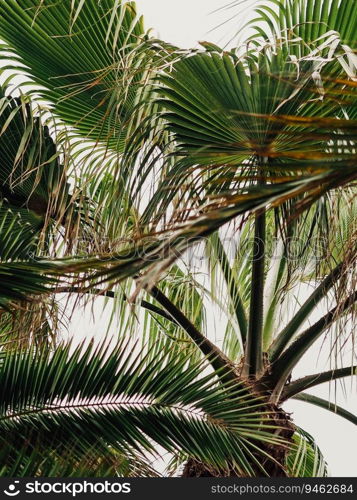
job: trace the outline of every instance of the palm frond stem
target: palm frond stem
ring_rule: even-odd
[[[298,329],[304,322],[312,311],[317,305],[327,294],[333,286],[341,277],[344,271],[345,267],[341,262],[325,278],[305,302],[299,310],[282,331],[281,331],[272,344],[269,350],[269,358],[272,363],[277,360],[289,343]]]
[[[300,360],[303,355],[309,348],[335,320],[345,314],[357,300],[357,290],[341,304],[331,310],[313,325],[303,332],[297,338],[284,352],[272,366],[270,369],[269,379],[274,387],[272,399],[279,400],[284,386],[290,375],[293,369]]]
[[[336,380],[340,378],[349,377],[353,375],[357,375],[357,365],[348,367],[331,370],[311,375],[295,380],[286,386],[283,392],[282,400],[286,400],[310,388],[323,383]]]
[[[147,291],[172,317],[175,322],[183,328],[196,345],[207,358],[213,368],[224,382],[237,382],[237,377],[232,362],[228,359],[224,353],[200,332],[182,312],[164,293],[160,291],[158,287],[155,286]]]
[[[341,407],[328,401],[313,395],[305,393],[301,393],[292,397],[292,399],[307,402],[316,406],[320,407],[338,415],[344,418],[357,426],[357,416],[348,411]]]
[[[79,287],[64,287],[56,289],[56,293],[76,293],[80,294],[82,293],[111,298],[116,298],[116,293],[111,290],[105,290],[98,288],[83,289]],[[137,305],[155,314],[159,315],[165,319],[177,324],[173,317],[167,313],[162,309],[151,303],[145,300],[140,300]],[[123,300],[129,300],[129,298],[123,293]]]

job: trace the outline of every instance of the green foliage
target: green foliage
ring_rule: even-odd
[[[152,361],[146,356],[141,360],[131,342],[123,341],[116,347],[104,346],[73,349],[69,346],[60,346],[52,353],[47,350],[22,353],[9,353],[1,358],[0,368],[1,390],[0,400],[1,454],[2,474],[11,476],[42,475],[65,473],[72,466],[71,476],[87,463],[87,470],[93,474],[105,472],[104,462],[113,463],[106,473],[121,473],[122,461],[125,465],[133,459],[140,472],[140,461],[135,458],[144,452],[157,457],[157,445],[172,453],[179,451],[222,470],[234,464],[238,471],[248,476],[252,474],[252,463],[259,463],[255,453],[261,442],[277,442],[269,430],[269,420],[264,411],[264,402],[253,397],[243,384],[227,387],[217,385],[215,374],[201,375],[206,366],[202,362],[186,368],[188,358],[170,360],[165,352]],[[98,462],[99,470],[94,470]]]
[[[267,0],[264,4],[260,4],[256,11],[259,17],[254,19],[254,25],[260,24],[258,32],[260,36],[264,33],[265,38],[268,35],[280,37],[281,33],[288,37],[294,35],[300,38],[307,43],[312,43],[316,44],[324,35],[329,34],[331,37],[332,32],[337,32],[340,36],[343,43],[350,45],[354,47],[356,43],[355,36],[357,28],[357,18],[354,11],[355,5],[353,0],[317,0],[313,2],[306,0]],[[300,49],[304,52],[309,49],[306,44],[303,49],[303,44],[300,44]]]
[[[351,0],[267,0],[256,8],[257,17],[246,25],[254,31],[248,43],[228,51],[206,42],[200,50],[184,51],[149,36],[133,2],[121,0],[0,0],[0,58],[7,61],[0,73],[4,82],[0,95],[0,476],[157,476],[151,461],[159,457],[159,447],[172,456],[169,474],[188,460],[217,475],[253,476],[274,473],[306,477],[326,475],[326,464],[311,435],[282,421],[279,405],[290,397],[318,405],[356,423],[354,415],[302,391],[323,382],[353,375],[355,366],[308,376],[288,384],[293,369],[314,341],[340,321],[347,320],[338,338],[345,339],[355,310],[356,292],[355,212],[356,148],[356,17]],[[59,341],[59,293],[67,294],[76,306],[90,297],[105,296],[117,325],[119,343],[75,348]],[[295,284],[312,283],[313,291],[302,305],[294,295]],[[202,274],[188,265],[187,248],[197,257],[208,257]],[[217,346],[208,339],[216,312],[224,317],[222,331],[216,332]],[[323,303],[331,310],[307,328],[309,317]],[[18,73],[31,83],[11,88]],[[259,265],[253,257],[257,242],[263,256]],[[235,246],[227,249],[226,236]]]
[[[137,88],[143,74],[142,67],[145,63],[134,48],[139,46],[144,35],[142,20],[137,17],[134,2],[106,0],[99,2],[95,0],[87,0],[74,7],[75,3],[67,0],[47,0],[39,2],[35,0],[26,0],[22,2],[5,0],[0,3],[1,26],[0,36],[16,49],[16,54],[25,65],[32,78],[42,87],[41,96],[55,105],[55,111],[66,123],[75,127],[82,136],[107,142],[115,149],[122,149],[128,121],[135,105]],[[15,21],[17,29],[13,29]]]
[[[287,463],[291,476],[296,477],[324,477],[328,476],[327,465],[320,450],[311,436],[301,429],[298,428],[293,438],[294,442],[292,449],[287,458]]]

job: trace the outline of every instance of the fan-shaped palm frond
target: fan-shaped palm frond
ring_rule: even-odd
[[[62,227],[65,242],[70,247],[75,234],[78,238],[84,236],[89,226],[93,226],[89,211],[84,212],[80,191],[71,189],[66,158],[69,152],[63,147],[57,148],[53,138],[53,133],[46,124],[49,120],[40,108],[35,109],[35,103],[31,102],[28,97],[16,98],[6,94],[6,89],[0,88],[1,103],[0,118],[0,183],[1,211],[4,221],[17,218],[12,227],[12,234],[19,233],[15,240],[19,246],[23,237],[22,257],[28,258],[30,253],[25,254],[25,250],[28,245],[26,239],[32,238],[34,243],[41,243],[36,250],[33,245],[31,255],[37,255],[41,246],[45,248],[45,253],[49,254],[51,246]],[[21,257],[15,251],[11,258]],[[1,255],[1,259],[5,259],[7,255]]]
[[[34,237],[38,236],[48,217],[54,219],[64,217],[69,197],[64,168],[59,162],[59,155],[47,128],[42,125],[39,117],[34,116],[31,106],[24,100],[7,97],[0,87],[1,108],[0,117],[0,149],[1,161],[0,185],[3,211],[7,207],[10,213],[18,214],[19,225],[23,219],[23,227],[30,226]]]
[[[354,37],[357,27],[357,20],[355,15],[353,15],[355,5],[353,0],[268,0],[256,7],[256,11],[259,16],[249,23],[257,28],[259,35],[267,39],[273,36],[278,37],[282,35],[288,37],[297,37],[301,39],[300,49],[303,54],[307,46],[310,42],[317,44],[327,34],[330,36],[336,32],[340,35],[342,43],[353,46],[356,42]]]
[[[17,57],[26,67],[26,71],[35,82],[41,86],[41,95],[47,100],[55,104],[55,112],[68,124],[72,125],[84,136],[98,141],[103,140],[117,150],[121,150],[132,111],[136,101],[136,93],[144,74],[143,69],[145,65],[143,55],[134,50],[142,41],[144,36],[142,19],[137,16],[134,2],[104,0],[100,3],[95,0],[87,0],[75,8],[73,2],[47,0],[43,1],[31,0],[21,1],[1,1],[0,7],[1,23],[0,36],[16,51]],[[18,24],[16,31],[12,30],[14,21]]]
[[[343,140],[343,136],[336,136],[336,131],[347,125],[346,138],[351,139],[355,125],[349,121],[342,122],[332,119],[339,111],[341,103],[334,103],[326,91],[326,99],[320,102],[315,99],[317,91],[313,81],[313,67],[309,64],[300,72],[289,58],[289,52],[283,47],[273,50],[269,47],[261,50],[255,58],[249,55],[243,61],[230,54],[219,54],[211,51],[190,56],[175,64],[172,74],[162,77],[163,85],[159,92],[166,98],[159,102],[166,111],[164,115],[168,122],[168,128],[174,133],[179,145],[179,154],[187,157],[194,163],[234,168],[240,172],[245,160],[253,156],[270,158],[273,164],[264,169],[268,176],[269,170],[279,172],[279,165],[273,163],[278,160],[284,161],[284,173],[308,167],[312,169],[316,161],[316,169],[327,168],[334,156],[330,141]]]

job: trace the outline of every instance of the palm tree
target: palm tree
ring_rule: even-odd
[[[190,476],[326,476],[326,463],[313,438],[294,424],[281,405],[291,397],[328,409],[356,424],[356,417],[343,408],[305,392],[316,385],[356,375],[356,366],[338,367],[293,380],[293,369],[322,335],[337,336],[335,348],[348,341],[354,322],[356,243],[354,187],[356,176],[356,60],[354,35],[357,22],[352,0],[266,0],[249,26],[255,33],[235,50],[225,50],[206,42],[201,50],[183,51],[147,34],[133,1],[0,0],[2,77],[0,100],[0,159],[1,325],[0,378],[1,474],[10,476],[157,475],[152,462],[162,448],[170,456],[167,472]],[[82,300],[111,301],[118,341],[77,347],[60,341],[61,319],[59,293]],[[212,311],[225,317],[219,342],[213,342],[208,316]],[[205,258],[205,279],[189,265],[189,251]],[[297,284],[307,282],[314,288],[301,305],[295,294]],[[308,323],[312,313],[325,310],[316,322]]]

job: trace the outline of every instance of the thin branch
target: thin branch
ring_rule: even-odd
[[[292,399],[307,402],[316,406],[320,407],[329,411],[346,419],[357,426],[357,416],[353,414],[341,407],[321,398],[309,394],[303,393],[293,396]]]
[[[311,375],[295,380],[285,387],[281,400],[284,401],[310,388],[323,383],[339,379],[340,378],[352,376],[357,374],[357,365],[328,371],[317,374]]]
[[[207,339],[171,301],[155,286],[147,292],[158,302],[163,306],[166,311],[144,300],[140,301],[139,305],[144,308],[174,323],[185,330],[190,337],[201,351],[208,359],[215,371],[221,372],[221,377],[230,382],[237,380],[237,376],[234,371],[234,368],[231,362],[220,349]],[[85,293],[108,297],[115,298],[115,292],[111,291],[105,291],[101,289],[90,289],[84,291],[76,287],[64,287],[56,289],[56,293]],[[123,300],[127,300],[124,294]]]
[[[227,382],[237,382],[237,376],[232,363],[223,352],[202,334],[182,312],[182,311],[175,306],[168,297],[161,292],[155,285],[154,287],[147,291],[169,314],[172,318],[174,322],[181,326],[186,332],[203,354],[207,357],[213,368],[220,375],[221,379]]]
[[[101,296],[105,297],[114,298],[116,297],[116,293],[112,291],[107,291],[97,288],[88,289],[84,290],[80,288],[74,287],[62,287],[55,290],[56,293],[77,293],[92,294],[97,296]],[[142,299],[138,304],[138,305],[151,312],[159,315],[167,320],[175,323],[179,326],[172,317],[168,314],[162,309]],[[128,300],[128,298],[123,294],[123,300]]]

